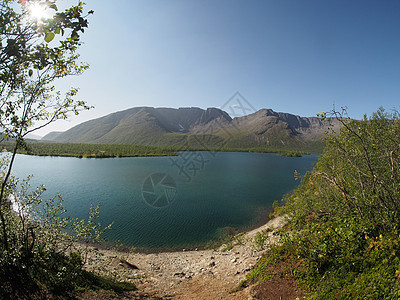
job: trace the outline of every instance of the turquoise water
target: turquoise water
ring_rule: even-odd
[[[101,215],[100,222],[105,225],[113,223],[113,230],[108,232],[106,236],[110,242],[119,241],[126,245],[150,249],[186,248],[201,246],[211,239],[216,238],[224,227],[234,227],[242,230],[253,226],[266,216],[261,215],[273,202],[292,190],[298,183],[294,177],[295,170],[303,174],[312,167],[319,157],[315,154],[309,155],[300,158],[282,157],[274,154],[186,152],[177,157],[113,158],[103,159],[85,159],[58,157],[39,157],[19,155],[16,160],[13,173],[20,178],[33,174],[32,185],[44,184],[47,189],[43,197],[49,198],[59,192],[62,196],[69,215],[73,217],[86,218],[91,204],[100,204]]]

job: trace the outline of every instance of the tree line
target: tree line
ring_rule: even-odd
[[[163,147],[139,145],[113,144],[94,144],[72,143],[39,143],[27,143],[25,149],[21,149],[18,153],[41,156],[62,156],[84,158],[96,158],[119,157],[153,156],[178,155],[174,147]],[[9,151],[13,146],[14,142],[4,142],[0,144],[3,147],[3,151]]]
[[[18,150],[18,153],[39,156],[59,156],[83,158],[99,158],[122,157],[164,156],[175,156],[182,151],[199,151],[222,152],[243,152],[266,153],[276,153],[281,156],[298,157],[310,153],[305,151],[276,149],[259,147],[248,148],[208,147],[202,147],[158,146],[140,145],[122,144],[96,144],[74,143],[54,143],[32,142],[25,142],[25,147]],[[0,145],[3,151],[10,152],[15,146],[15,142],[9,141],[2,141]]]

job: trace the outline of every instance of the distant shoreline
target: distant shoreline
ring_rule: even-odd
[[[118,158],[141,157],[158,157],[175,156],[179,156],[179,152],[198,152],[196,151],[204,152],[211,151],[204,149],[199,149],[195,150],[183,150],[176,153],[170,154],[150,154],[140,155],[142,154],[134,155],[110,156],[77,156],[66,154],[50,155],[44,154],[22,153],[16,153],[18,154],[30,156],[55,157],[67,157],[83,159],[83,158],[92,159],[97,159]],[[293,155],[289,153],[285,155],[287,153],[280,151],[250,151],[246,149],[241,150],[218,150],[213,152],[230,153],[249,153],[272,154],[276,154],[280,156],[293,157],[303,157],[303,155],[309,155],[313,153],[309,152],[300,152]]]
[[[194,147],[186,148],[175,146],[166,147],[137,145],[89,144],[80,144],[34,143],[28,145],[30,151],[18,151],[18,154],[37,156],[62,157],[89,158],[110,158],[133,157],[153,157],[178,156],[180,152],[190,152],[194,151],[211,152],[232,152],[255,153],[272,153],[280,156],[295,157],[300,157],[314,153],[321,153],[318,151],[310,151],[291,149],[273,149],[261,147],[243,148],[232,148]],[[0,144],[4,152],[11,152],[14,143],[10,142],[4,142]]]

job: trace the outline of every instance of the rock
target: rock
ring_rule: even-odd
[[[230,261],[233,263],[237,262],[237,258],[235,258]]]
[[[183,272],[178,272],[173,275],[181,278],[185,277],[186,274]]]
[[[120,260],[120,265],[124,267],[126,267],[130,269],[139,269],[136,265],[132,264],[129,262],[125,260]]]
[[[215,262],[214,261],[210,263],[209,266],[210,267],[214,267],[215,266]]]

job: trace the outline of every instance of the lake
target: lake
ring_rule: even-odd
[[[42,184],[46,186],[45,198],[50,198],[58,192],[62,195],[68,214],[73,217],[86,218],[91,204],[100,204],[100,221],[104,226],[113,222],[113,229],[104,235],[111,242],[118,241],[124,245],[147,249],[193,248],[201,246],[220,235],[228,227],[245,230],[255,226],[266,220],[267,210],[275,200],[280,200],[283,195],[293,190],[299,182],[294,176],[295,170],[303,174],[314,165],[318,158],[317,154],[307,155],[301,158],[282,157],[275,154],[216,152],[183,152],[175,157],[154,157],[97,159],[57,157],[42,157],[18,155],[13,172],[19,179],[34,174],[31,185],[36,186]]]

